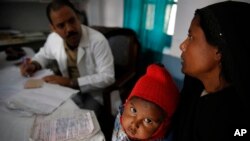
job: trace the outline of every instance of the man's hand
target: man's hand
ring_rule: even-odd
[[[31,63],[24,62],[24,63],[20,65],[20,72],[22,76],[26,76],[27,77],[31,76],[36,72],[36,68],[35,64]]]
[[[48,83],[57,84],[68,87],[71,87],[71,79],[65,77],[54,75],[49,75],[51,76],[47,76],[43,77],[43,80]]]

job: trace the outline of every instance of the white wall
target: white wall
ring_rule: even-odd
[[[100,25],[112,27],[113,26],[122,27],[123,25],[123,0],[90,0],[87,2],[86,9],[87,13],[89,22],[89,25]]]

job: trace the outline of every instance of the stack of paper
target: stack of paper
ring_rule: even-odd
[[[77,140],[87,139],[90,136],[95,132],[94,128],[95,128],[93,120],[92,121],[91,111],[85,112],[87,111],[77,110],[72,113],[67,115],[66,115],[50,119],[44,119],[44,117],[40,116],[37,117],[34,123],[31,135],[31,140],[54,141]]]
[[[24,89],[25,84],[30,80],[28,79],[34,79],[38,80],[44,77],[45,76],[53,74],[54,73],[50,70],[42,70],[37,72],[30,78],[24,78],[24,77],[20,75],[19,68],[15,66],[11,66],[1,70],[1,77],[3,73],[3,81],[0,81],[0,94],[2,98],[5,102],[8,108],[18,110],[39,114],[50,114],[56,109],[64,102],[71,97],[71,95],[75,94],[80,91],[78,90],[77,90],[69,88],[54,84],[44,83],[43,82],[42,86],[34,89]],[[5,90],[4,87],[8,87]],[[8,95],[10,97],[8,97],[4,95]],[[8,80],[9,81],[4,81],[4,80]],[[9,76],[12,75],[11,77]]]
[[[16,109],[38,114],[49,114],[53,112],[56,109],[64,102],[68,99],[69,99],[72,94],[76,94],[79,90],[76,90],[58,85],[46,83],[41,88],[31,89],[25,89],[8,99],[7,104],[8,108],[12,109]]]

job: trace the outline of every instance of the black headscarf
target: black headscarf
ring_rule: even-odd
[[[234,86],[242,99],[248,108],[250,108],[249,104],[250,102],[250,53],[250,19],[250,5],[249,3],[230,1],[226,1],[207,6],[201,9],[196,9],[195,15],[198,15],[200,18],[200,25],[204,32],[207,42],[217,47],[222,56],[221,62],[222,68],[221,74],[223,78]]]

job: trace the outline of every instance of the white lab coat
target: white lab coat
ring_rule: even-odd
[[[80,76],[78,80],[79,85],[82,93],[86,92],[95,93],[91,95],[102,104],[102,96],[100,92],[101,88],[104,88],[113,83],[115,79],[114,76],[114,65],[113,56],[108,42],[106,38],[101,34],[95,30],[85,26],[81,24],[82,30],[82,37],[78,47],[77,58],[77,65]],[[48,63],[48,61],[52,59],[57,61],[60,70],[63,76],[68,77],[67,62],[67,57],[64,46],[63,40],[57,33],[53,32],[48,37],[43,47],[39,51],[32,59],[40,63],[43,69]]]

